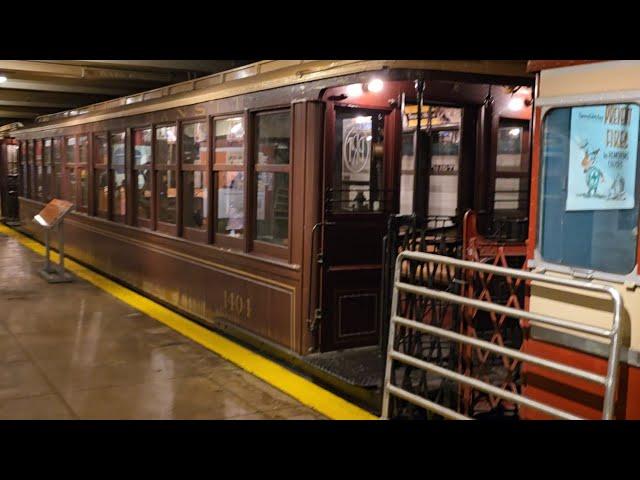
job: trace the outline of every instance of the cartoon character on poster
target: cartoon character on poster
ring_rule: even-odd
[[[571,135],[566,207],[566,211],[628,209],[634,208],[639,119],[640,107],[632,104],[618,104],[593,107],[573,107],[571,114]]]
[[[597,166],[597,156],[601,149],[597,149],[589,152],[588,147],[588,142],[586,142],[581,147],[584,152],[584,156],[581,162],[581,165],[584,170],[585,176],[585,180],[587,188],[587,192],[583,196],[590,197],[603,197],[597,193],[598,188],[601,183],[605,181],[605,177],[601,170]]]

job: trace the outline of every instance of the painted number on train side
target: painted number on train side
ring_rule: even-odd
[[[224,297],[224,311],[228,314],[232,316],[238,317],[251,318],[252,314],[252,310],[251,299],[248,297],[244,297],[236,293],[225,290],[223,291]]]

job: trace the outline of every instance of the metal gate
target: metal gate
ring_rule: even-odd
[[[505,361],[510,358],[513,362],[528,363],[586,380],[603,386],[605,390],[602,419],[612,419],[613,415],[620,356],[620,323],[623,304],[619,292],[613,287],[576,280],[544,275],[527,271],[468,261],[423,252],[403,251],[397,256],[395,267],[382,410],[383,418],[390,418],[390,397],[397,397],[442,417],[452,419],[471,419],[450,401],[448,405],[416,394],[394,383],[392,375],[394,361],[442,379],[441,387],[447,382],[455,384],[460,388],[475,389],[492,397],[539,410],[555,417],[566,419],[580,419],[571,413],[526,397],[504,384],[500,385],[473,377],[464,370],[451,368],[456,346],[496,354]],[[455,328],[419,322],[399,315],[399,296],[401,292],[423,298],[437,308],[454,308],[457,316],[472,315],[479,310],[512,318],[561,328],[574,332],[592,335],[609,340],[608,365],[606,375],[601,375],[554,361],[528,354],[516,349],[457,332]],[[505,277],[522,282],[532,282],[574,288],[608,295],[612,301],[612,328],[601,328],[481,300],[464,295],[464,279],[471,273]],[[435,341],[446,340],[449,348],[448,365],[425,358],[417,358],[399,350],[399,330],[426,334]],[[409,268],[409,264],[418,265],[427,272],[454,269],[460,293],[456,293],[450,288],[442,290],[404,282],[403,270]]]

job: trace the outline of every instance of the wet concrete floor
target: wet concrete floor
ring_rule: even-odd
[[[0,419],[323,419],[321,415],[192,341],[81,279],[68,284],[49,284],[37,274],[44,264],[44,258],[0,233]]]

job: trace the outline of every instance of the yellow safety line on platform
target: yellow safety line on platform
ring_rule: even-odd
[[[66,257],[65,267],[76,275],[156,320],[161,322],[185,336],[301,402],[303,404],[332,419],[339,420],[377,420],[377,417],[282,366],[214,332],[203,327],[181,315],[93,271]],[[40,255],[45,255],[45,249],[42,244],[0,223],[0,233],[4,233]],[[58,254],[52,250],[51,257],[53,261],[58,261]]]

